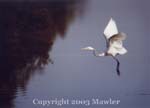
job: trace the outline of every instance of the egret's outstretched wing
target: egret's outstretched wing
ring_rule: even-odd
[[[112,36],[112,37],[109,38],[109,41],[116,41],[120,40],[121,41],[125,40],[127,36],[126,35],[125,33],[121,32],[117,34]]]
[[[117,26],[115,21],[111,18],[106,27],[104,31],[104,35],[106,39],[108,39],[114,35],[119,33],[118,32]]]

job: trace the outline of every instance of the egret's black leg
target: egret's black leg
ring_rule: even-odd
[[[116,70],[119,77],[120,75],[120,71],[119,66],[120,68],[120,63],[118,59],[115,61],[117,61],[117,65]]]
[[[116,60],[117,64],[116,71],[117,71],[117,75],[120,76],[120,71],[119,66],[120,68],[120,63],[118,59],[114,57],[112,57]]]

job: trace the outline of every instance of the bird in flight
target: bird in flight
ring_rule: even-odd
[[[122,32],[118,32],[118,29],[116,23],[113,18],[111,18],[108,23],[105,29],[104,30],[104,35],[106,42],[106,46],[107,48],[105,52],[99,53],[98,53],[96,49],[90,46],[83,48],[80,50],[93,51],[94,56],[100,57],[103,56],[112,56],[113,58],[117,63],[116,69],[118,77],[119,75],[120,77],[120,71],[119,69],[120,63],[116,56],[118,55],[122,55],[128,52],[127,51],[123,46],[123,42],[121,41],[125,40],[126,36],[126,34]]]

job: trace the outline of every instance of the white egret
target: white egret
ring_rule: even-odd
[[[117,26],[115,21],[111,18],[106,27],[104,31],[104,36],[106,40],[106,42],[107,48],[105,52],[99,53],[98,53],[96,49],[90,46],[83,48],[82,49],[82,50],[93,51],[94,56],[100,57],[101,56],[112,56],[114,60],[115,59],[117,63],[117,65],[116,70],[118,75],[120,75],[119,64],[120,66],[119,60],[115,57],[118,55],[122,55],[128,52],[127,51],[123,46],[123,42],[121,41],[125,40],[126,36],[126,34],[121,32],[118,32]]]

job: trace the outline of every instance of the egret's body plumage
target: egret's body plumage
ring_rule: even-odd
[[[118,55],[122,55],[128,52],[127,51],[123,46],[123,42],[121,41],[125,40],[126,36],[126,34],[121,32],[118,32],[118,29],[115,21],[111,18],[106,27],[104,31],[104,36],[106,40],[106,42],[107,48],[105,52],[99,53],[94,48],[90,46],[83,48],[82,49],[82,50],[86,50],[93,51],[93,54],[98,57],[101,56],[111,56],[115,59],[117,63],[117,67],[116,70],[118,75],[120,75],[119,66],[120,65],[119,60],[115,57]]]

